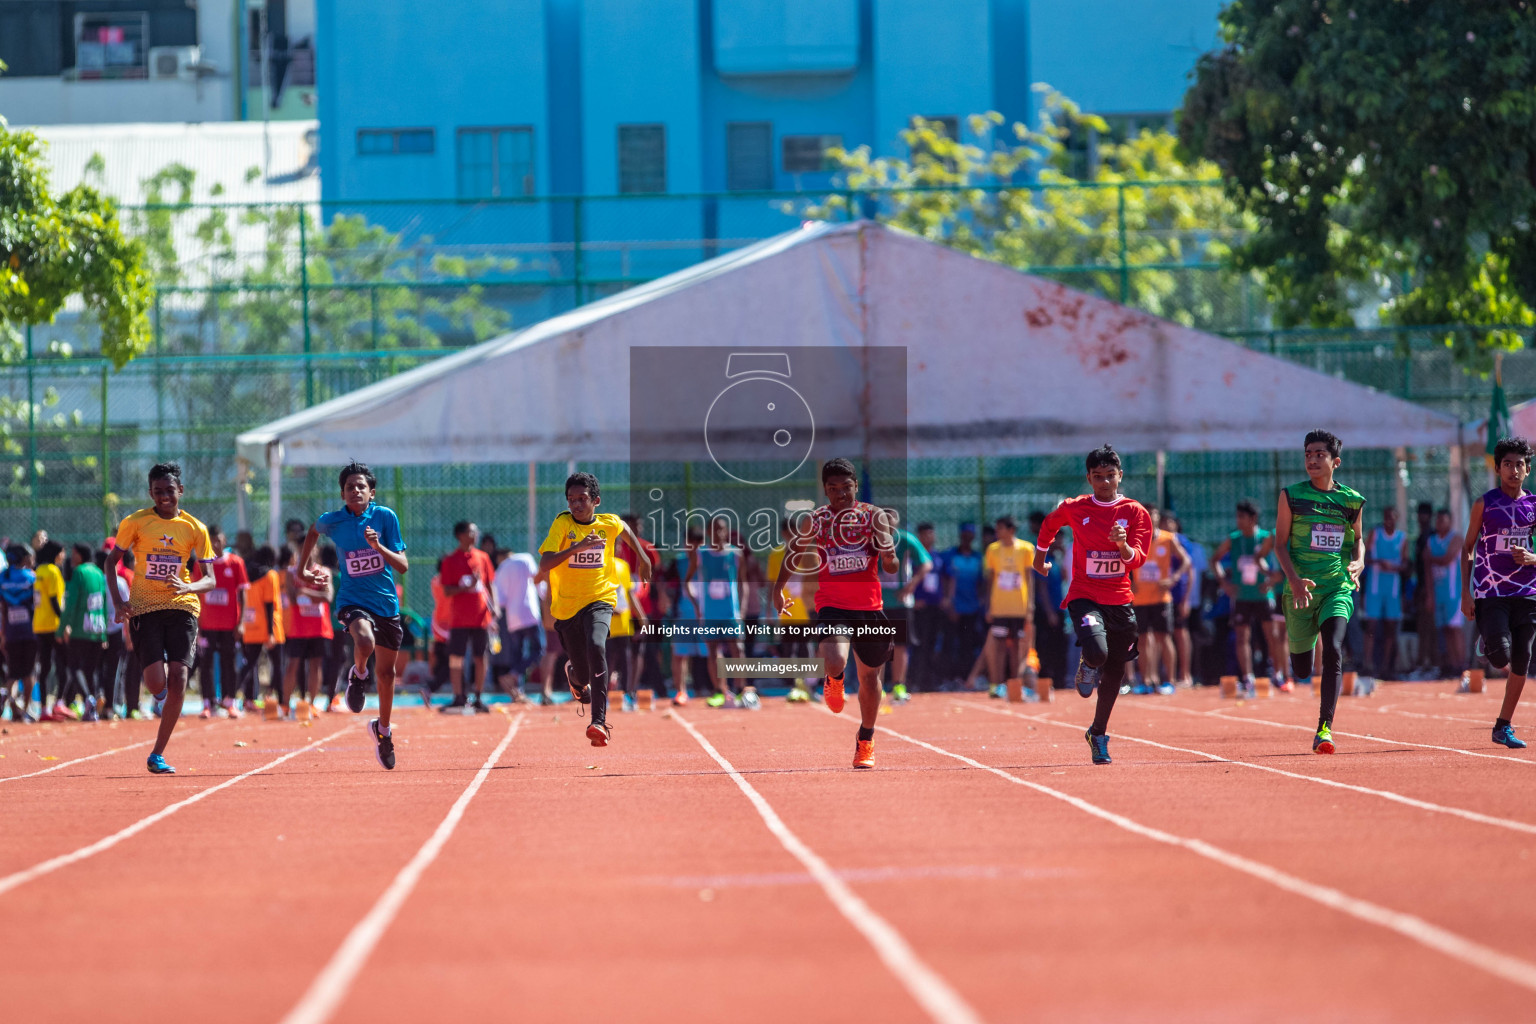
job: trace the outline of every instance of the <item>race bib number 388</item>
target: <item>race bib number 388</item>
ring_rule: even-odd
[[[144,575],[147,580],[166,581],[179,578],[181,566],[179,556],[173,555],[149,554],[146,559],[146,566]]]

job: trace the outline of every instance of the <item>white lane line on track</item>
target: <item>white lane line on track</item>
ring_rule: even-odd
[[[1421,810],[1454,816],[1473,822],[1507,829],[1536,836],[1536,825],[1455,807],[1428,802],[1393,792],[1289,771],[1270,766],[1238,760],[1191,748],[1185,748],[1128,735],[1118,730],[1112,735],[1116,740],[1143,744],[1165,750],[1193,755],[1216,762],[1235,765],[1334,788],[1347,790],[1391,801]],[[987,712],[1076,730],[1079,726],[1041,716],[1026,715],[1003,708],[996,708],[983,705],[979,709]]]
[[[0,783],[35,777],[88,761],[152,744],[154,740],[150,739],[136,743],[77,758],[34,772],[22,775],[7,777],[0,777]],[[195,731],[202,732],[215,727],[211,724]]]
[[[115,833],[70,853],[58,856],[0,879],[0,895],[42,876],[105,851],[185,808],[257,774],[266,771],[315,748],[347,731],[343,729],[316,740],[303,747],[283,755],[257,768],[200,791],[139,820]]]
[[[816,881],[836,909],[870,944],[884,965],[934,1021],[944,1024],[980,1024],[981,1018],[949,984],[920,958],[901,934],[865,903],[827,863],[788,828],[769,803],[695,727],[673,709],[672,716],[731,778],[752,804],[770,832]]]
[[[881,731],[915,745],[966,764],[1058,800],[1134,834],[1168,845],[1183,848],[1200,856],[1365,922],[1391,930],[1417,943],[1524,988],[1536,992],[1536,965],[1473,941],[1410,914],[1388,908],[1303,879],[1198,839],[1182,837],[1141,823],[1074,796],[885,727],[878,726]]]
[[[104,751],[63,762],[38,771],[21,775],[0,778],[0,783],[10,782],[42,775],[88,761],[152,744],[154,740],[145,740],[140,742]]]
[[[462,819],[467,807],[517,733],[527,713],[520,713],[509,723],[508,730],[431,835],[399,872],[370,910],[353,928],[298,1002],[283,1019],[283,1024],[318,1024],[329,1019],[341,1004],[356,977],[427,869],[438,856]]]
[[[1334,727],[1333,735],[1391,745],[1405,746],[1456,753],[1471,757],[1509,761],[1530,766],[1536,764],[1536,760],[1524,758],[1473,751],[1460,748],[1415,742],[1379,736],[1343,732]],[[1251,723],[1277,728],[1303,731],[1309,733],[1315,732],[1312,727],[1268,720],[1256,717],[1235,716],[1215,712],[1199,712],[1184,708],[1143,705],[1146,709],[1168,713],[1178,713],[1222,718],[1234,722]]]

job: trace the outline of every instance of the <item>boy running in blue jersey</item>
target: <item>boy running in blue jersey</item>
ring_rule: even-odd
[[[301,575],[316,589],[325,586],[329,577],[312,566],[311,557],[320,535],[330,536],[338,551],[340,560],[335,597],[336,616],[354,638],[354,664],[348,675],[345,700],[352,713],[362,712],[365,703],[369,658],[377,651],[376,665],[379,717],[370,721],[368,728],[375,743],[377,760],[386,769],[394,769],[395,759],[390,724],[398,652],[402,644],[404,631],[395,578],[409,569],[398,519],[393,510],[375,503],[376,477],[366,464],[354,462],[341,469],[339,479],[345,507],[323,514],[308,531],[299,560]]]

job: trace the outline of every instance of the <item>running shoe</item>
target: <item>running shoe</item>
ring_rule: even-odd
[[[175,774],[175,768],[167,764],[162,754],[151,754],[147,759],[147,767],[149,772],[153,774]]]
[[[130,720],[144,720],[145,716],[141,709],[134,707],[128,710],[127,718]]]
[[[1118,694],[1122,696],[1130,694],[1132,691],[1132,685],[1128,683],[1122,683],[1118,689]]]
[[[1331,755],[1336,752],[1331,733],[1331,728],[1330,724],[1325,724],[1318,729],[1313,741],[1312,748],[1314,753]]]
[[[359,679],[354,675],[355,667],[349,670],[345,694],[345,699],[348,709],[355,714],[363,711],[365,706],[368,677]]]
[[[636,711],[636,703],[633,697],[627,693],[623,695],[621,705],[621,712],[628,713]]]
[[[474,713],[479,714],[486,714],[490,713],[489,707],[477,696],[471,703],[472,708]]]
[[[1164,696],[1172,696],[1176,694],[1178,688],[1171,682],[1163,682],[1156,687],[1156,694]]]
[[[1076,689],[1081,697],[1088,698],[1092,695],[1099,681],[1100,673],[1097,669],[1092,668],[1085,662],[1080,662],[1074,680]]]
[[[841,713],[845,705],[844,679],[828,676],[824,683],[823,690],[823,700],[827,708],[835,714]]]
[[[690,699],[688,692],[685,690],[679,690],[677,694],[672,699],[672,703],[676,706],[684,706],[688,704]]]
[[[593,722],[586,728],[586,735],[593,747],[605,747],[611,738],[611,729],[604,723]]]
[[[715,708],[721,708],[725,706],[726,702],[726,694],[717,692],[705,699],[705,703],[708,707]]]
[[[1131,686],[1130,693],[1134,695],[1141,696],[1148,695],[1154,692],[1152,687],[1143,682],[1139,682]]]
[[[100,720],[100,717],[94,705],[95,704],[86,704],[82,712],[80,720],[84,722],[95,722]]]
[[[61,701],[57,701],[53,709],[54,721],[79,721],[80,715],[69,705]]]
[[[572,664],[568,661],[566,665],[566,675],[568,686],[574,700],[583,705],[590,704],[591,700],[590,687],[576,682]],[[456,703],[462,703],[462,698],[455,698]]]
[[[1295,689],[1295,685],[1291,680],[1277,677],[1272,682],[1273,687],[1281,692],[1292,693]]]
[[[199,719],[211,719],[213,716],[213,712],[210,706],[205,705],[199,714]]]
[[[1003,699],[1006,695],[1006,689],[1004,684],[997,684],[999,685],[989,687],[989,697],[995,699]]]
[[[1090,746],[1092,761],[1095,765],[1110,764],[1112,761],[1109,752],[1107,734],[1097,735],[1092,734],[1091,730],[1084,733]]]
[[[1523,749],[1527,746],[1525,742],[1516,737],[1513,725],[1496,725],[1492,732],[1492,742],[1514,749]]]
[[[852,766],[857,769],[862,768],[873,768],[875,764],[872,740],[857,740],[855,754]]]
[[[750,710],[756,710],[760,709],[760,699],[754,687],[747,687],[741,696],[741,705]]]
[[[791,703],[806,702],[811,702],[812,696],[810,690],[801,683],[797,682],[790,689],[786,697],[786,701]]]
[[[392,770],[395,766],[395,755],[392,734],[385,734],[381,732],[378,719],[370,719],[368,730],[376,745],[376,757],[381,766],[387,770]]]
[[[898,683],[893,687],[892,698],[895,703],[904,703],[910,700],[911,696],[906,683]]]

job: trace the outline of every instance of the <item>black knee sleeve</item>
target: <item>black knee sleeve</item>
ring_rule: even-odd
[[[1510,640],[1506,634],[1492,638],[1483,637],[1484,656],[1493,667],[1502,670],[1512,666],[1512,652]],[[1524,653],[1525,666],[1518,670],[1519,674],[1524,674],[1524,668],[1528,668],[1530,653],[1528,648]]]
[[[1290,653],[1290,659],[1293,678],[1299,681],[1310,681],[1314,668],[1313,650],[1300,653]]]

